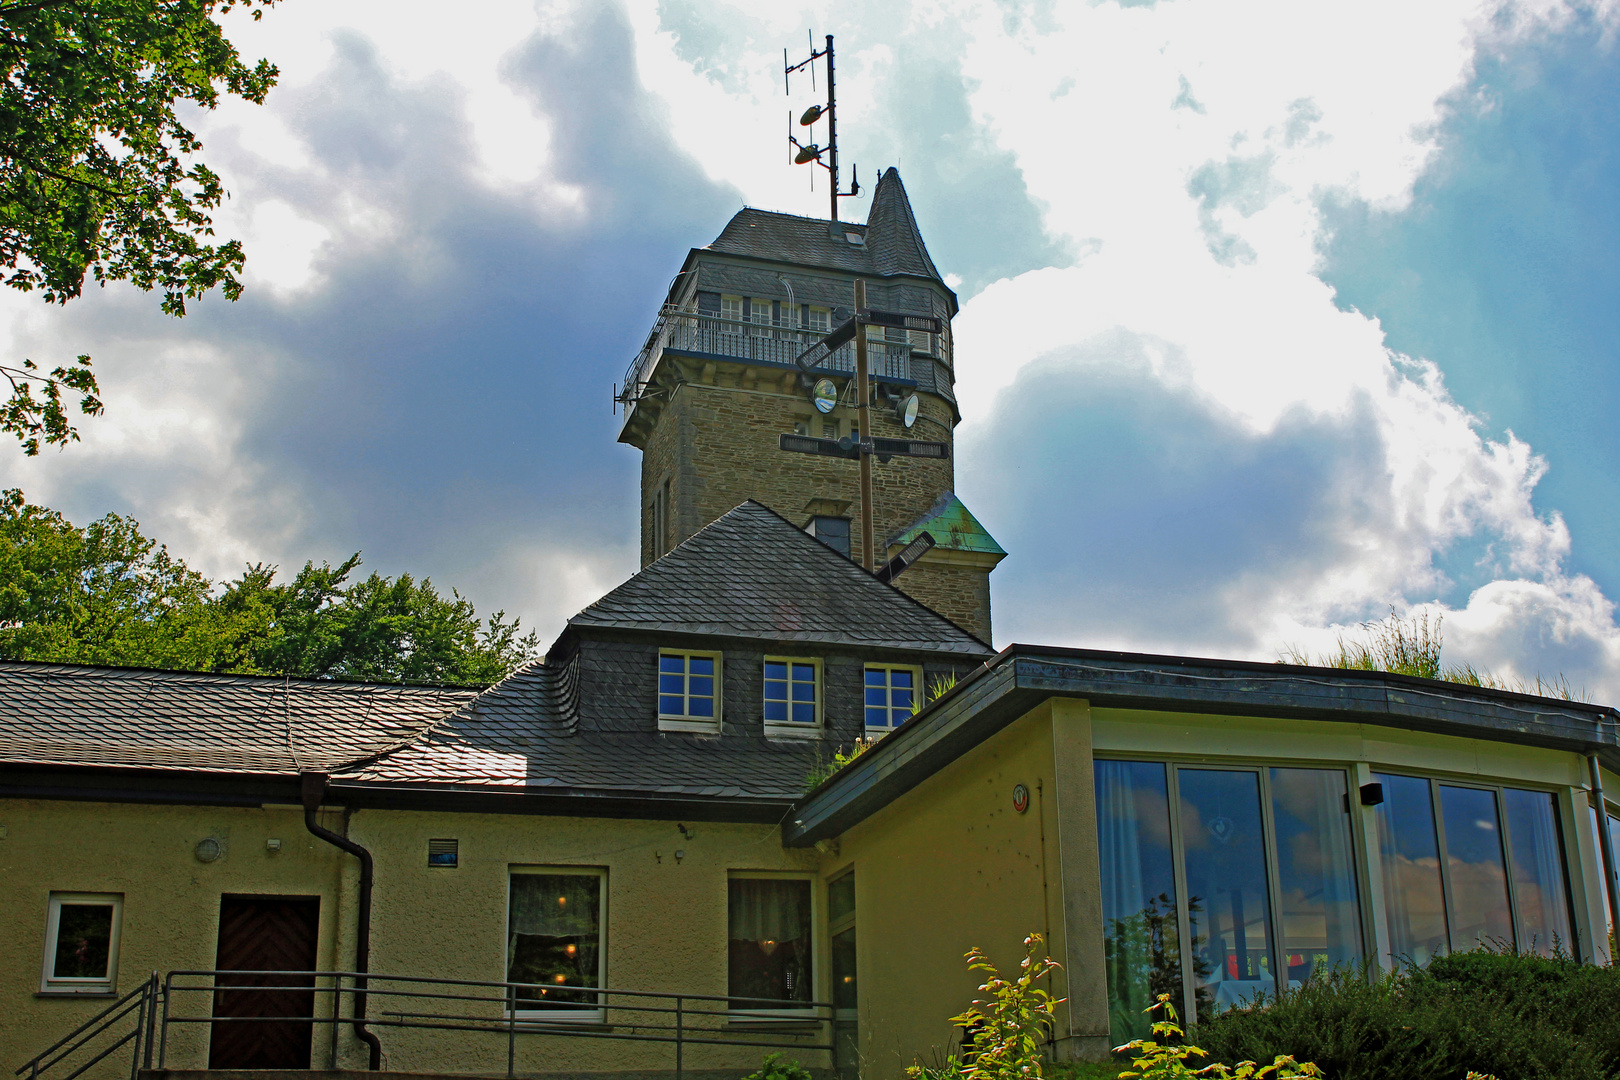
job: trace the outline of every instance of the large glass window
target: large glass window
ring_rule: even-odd
[[[1566,952],[1574,952],[1572,904],[1562,860],[1563,844],[1554,797],[1550,793],[1508,789],[1503,791],[1503,811],[1512,858],[1514,898],[1519,915],[1517,933],[1521,949],[1549,956],[1560,947]]]
[[[1419,778],[1374,774],[1383,789],[1384,801],[1376,808],[1386,917],[1391,956],[1422,964],[1447,949],[1448,933],[1438,842],[1429,781]]]
[[[1282,948],[1290,986],[1297,986],[1319,968],[1351,964],[1362,957],[1361,933],[1346,773],[1334,770],[1273,768],[1270,772],[1281,912]]]
[[[588,1020],[602,1018],[600,998],[586,989],[602,986],[603,871],[590,870],[513,869],[510,881],[507,981],[531,985],[516,991],[516,1012],[544,1019]]]
[[[1183,998],[1177,893],[1173,868],[1166,767],[1159,763],[1097,760],[1094,765],[1101,873],[1104,939],[1111,1033],[1115,1045],[1149,1034],[1150,1018],[1143,1013],[1161,994],[1169,994],[1180,1010]]]
[[[40,989],[42,993],[109,994],[114,991],[122,904],[122,895],[56,893],[49,897],[47,913],[45,957]]]
[[[1257,772],[1178,768],[1181,825],[1188,896],[1203,901],[1198,907],[1189,906],[1189,927],[1193,956],[1194,990],[1198,1021],[1260,993],[1276,991],[1274,956],[1258,776]]]
[[[1553,796],[1543,792],[1442,783],[1413,777],[1375,774],[1385,793],[1378,815],[1391,954],[1420,963],[1447,949],[1465,950],[1488,944],[1550,954],[1556,947],[1573,948],[1573,925],[1560,825]]]
[[[790,1011],[801,1011],[812,999],[811,881],[798,879],[733,877],[729,882],[728,987],[731,1009],[771,1017]]]

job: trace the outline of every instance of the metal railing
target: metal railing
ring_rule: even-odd
[[[16,1076],[26,1076],[31,1080],[73,1080],[126,1046],[130,1047],[130,1080],[137,1080],[141,1067],[150,1068],[152,1060],[152,1037],[161,986],[158,973],[153,971],[152,976],[53,1045],[16,1070]],[[58,1068],[73,1070],[63,1075],[47,1074]],[[98,1044],[110,1040],[104,1047]],[[88,1055],[88,1060],[77,1060]]]
[[[830,1003],[506,982],[334,972],[176,970],[163,979],[161,1013],[157,1021],[157,1068],[166,1068],[170,1025],[238,1023],[293,1023],[313,1025],[347,1025],[361,1018],[368,1027],[475,1033],[505,1037],[508,1078],[516,1076],[518,1038],[579,1038],[673,1044],[676,1078],[683,1076],[686,1047],[690,1044],[826,1051],[836,1072],[835,1011]],[[211,995],[235,991],[328,995],[333,1004],[328,1016],[227,1016],[190,1014],[183,1006],[186,994]],[[341,1015],[345,996],[352,1004],[357,980],[364,980],[369,1016]],[[272,987],[261,981],[267,976],[290,980]],[[782,1031],[784,1020],[799,1030]],[[773,1033],[795,1038],[768,1038]],[[238,984],[244,976],[252,985]]]
[[[664,350],[669,349],[786,365],[794,364],[795,358],[822,338],[830,329],[810,329],[758,323],[666,307],[660,314],[652,335],[625,372],[624,401],[633,402],[640,394]],[[913,347],[910,341],[868,341],[870,371],[881,377],[909,379]],[[846,343],[819,364],[822,370],[850,373],[854,370],[854,343]]]

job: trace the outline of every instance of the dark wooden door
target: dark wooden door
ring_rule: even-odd
[[[210,1069],[306,1069],[310,1068],[313,1023],[298,1018],[314,1017],[313,975],[250,975],[219,975],[217,985],[237,988],[214,991],[214,1017],[272,1017],[292,1019],[216,1021],[211,1025],[209,1064]],[[222,971],[313,972],[316,966],[319,897],[225,896],[221,900],[216,970]]]

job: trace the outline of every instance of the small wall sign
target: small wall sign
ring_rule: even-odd
[[[1029,790],[1025,784],[1016,784],[1013,790],[1013,806],[1016,812],[1021,814],[1027,811],[1029,804]]]

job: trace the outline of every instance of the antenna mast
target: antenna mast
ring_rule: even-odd
[[[798,118],[801,126],[812,127],[816,122],[825,117],[828,124],[828,141],[825,148],[814,142],[802,143],[792,133],[793,118],[790,110],[788,139],[791,147],[791,160],[796,164],[818,164],[829,171],[831,183],[830,200],[830,220],[839,221],[839,199],[859,195],[858,178],[852,177],[849,192],[839,191],[839,179],[833,35],[826,35],[824,49],[815,51],[812,33],[810,41],[811,51],[808,58],[796,64],[789,64],[787,50],[784,48],[784,84],[786,93],[791,94],[790,75],[808,69],[814,81],[813,62],[824,57],[826,61],[827,100],[825,105],[812,105]]]

